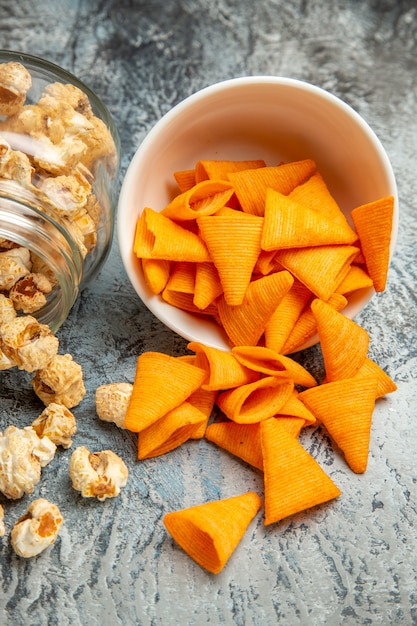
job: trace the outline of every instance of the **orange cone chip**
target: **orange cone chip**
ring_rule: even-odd
[[[357,373],[355,377],[367,377],[371,376],[375,377],[377,382],[376,393],[376,398],[380,398],[397,390],[397,386],[387,373],[378,365],[374,361],[367,357]]]
[[[232,348],[232,352],[238,361],[243,365],[255,371],[271,376],[276,376],[291,379],[297,385],[308,387],[315,386],[317,383],[313,376],[301,365],[289,357],[280,354],[269,348],[261,346],[237,346]]]
[[[325,301],[330,297],[347,274],[358,250],[356,247],[347,245],[328,245],[285,250],[278,251],[276,259],[319,298]]]
[[[272,315],[265,328],[265,345],[279,353],[284,353],[283,349],[296,323],[310,299],[312,294],[311,291],[296,279],[291,288],[282,300]]]
[[[145,352],[140,355],[138,359],[131,397],[128,406],[125,419],[125,428],[134,432],[139,432],[156,421],[183,402],[195,391],[201,386],[206,376],[205,371],[181,359],[158,352]]]
[[[168,281],[171,269],[171,263],[168,261],[156,259],[147,259],[143,258],[141,260],[144,277],[149,288],[153,294],[158,294],[162,292]]]
[[[239,171],[257,168],[266,166],[265,160],[259,159],[257,160],[245,160],[241,161],[225,160],[201,160],[197,162],[195,170],[196,172],[196,177],[199,181],[208,179],[215,180],[227,180],[228,174]]]
[[[194,296],[193,301],[196,307],[200,309],[204,309],[214,302],[218,296],[220,296],[223,290],[217,270],[213,263],[205,262],[207,263],[198,263],[195,267],[195,275]]]
[[[322,350],[326,374],[326,379],[330,382],[346,378],[352,378],[364,363],[368,353],[369,337],[367,331],[323,301],[316,299],[311,303],[311,309],[316,321],[318,334]]]
[[[357,240],[357,235],[350,227],[347,222],[343,224],[333,221],[305,205],[301,204],[282,194],[268,188],[266,195],[264,222],[261,245],[263,250],[267,251],[292,248],[302,248],[314,246],[341,244],[351,244]]]
[[[185,402],[169,412],[152,424],[140,431],[138,435],[138,458],[141,460],[162,455],[167,453],[178,447],[188,440],[195,437],[195,432],[207,423],[207,417],[197,408],[188,402]]]
[[[263,470],[262,453],[260,439],[259,423],[251,424],[239,424],[232,421],[224,421],[210,424],[207,428],[205,434],[205,438],[225,450],[241,459],[259,470]]]
[[[293,284],[293,279],[290,273],[286,271],[281,271],[252,281],[249,285],[243,303],[238,306],[229,306],[222,295],[218,301],[218,313],[221,324],[233,345],[256,345],[261,337],[271,316]]]
[[[310,389],[302,392],[299,397],[324,425],[332,439],[344,453],[345,459],[351,469],[356,473],[363,473],[367,468],[371,425],[375,402],[377,381],[374,376],[369,377],[357,377],[324,384],[314,389]]]
[[[344,295],[349,294],[360,289],[366,289],[373,286],[373,282],[368,273],[361,267],[357,265],[352,265],[343,281],[339,285],[335,291]]]
[[[273,416],[278,413],[288,400],[293,392],[294,386],[293,381],[282,379],[274,376],[262,377],[257,381],[229,390],[219,393],[216,400],[216,404],[227,417],[237,423],[244,424],[251,424],[259,422]]]
[[[189,190],[196,184],[195,169],[190,169],[188,170],[183,170],[174,172],[174,177],[180,191],[182,193]]]
[[[282,407],[277,417],[293,417],[301,420],[307,425],[311,425],[316,424],[317,420],[315,416],[305,405],[299,398],[299,392],[294,389],[292,394],[286,402]]]
[[[275,260],[276,254],[275,250],[266,252],[268,251],[261,250],[258,258],[254,268],[254,274],[258,274],[265,275],[279,271],[283,269],[281,265]]]
[[[223,290],[226,303],[230,305],[237,305],[241,304],[252,276],[253,269],[260,253],[261,248],[262,218],[237,211],[224,215],[200,217],[197,222],[200,230],[200,234],[208,249],[212,260],[218,271]]]
[[[174,512],[167,513],[164,517],[164,523],[168,532],[184,551],[198,564],[203,568],[215,574],[221,571],[241,540],[247,528],[261,506],[262,502],[259,496],[252,491],[245,494],[217,501],[210,502]]]
[[[282,354],[290,354],[300,349],[316,332],[316,321],[309,305],[302,313],[295,324],[289,336],[282,349]],[[347,304],[347,300],[343,295],[335,293],[326,302],[336,310],[341,311]]]
[[[166,289],[161,294],[163,300],[175,307],[191,313],[212,316],[216,316],[217,312],[215,304],[210,305],[204,309],[199,309],[194,303],[194,295],[181,292],[177,292]]]
[[[217,307],[213,304],[208,304],[205,309],[201,309],[195,305],[195,285],[196,271],[195,264],[183,262],[176,263],[165,288],[161,294],[163,300],[176,307],[196,314],[200,313],[213,316],[217,314]]]
[[[191,439],[199,439],[203,437],[205,433],[209,419],[211,415],[217,395],[216,391],[205,390],[201,387],[194,392],[187,400],[187,402],[200,411],[205,417],[206,420],[196,425],[192,432]]]
[[[234,193],[231,183],[224,181],[216,180],[218,181],[203,181],[198,183],[193,187],[177,196],[163,209],[162,214],[176,222],[192,220],[203,215],[211,215],[224,206],[225,206]]]
[[[349,224],[338,204],[330,192],[324,180],[319,172],[315,172],[310,178],[293,189],[289,195],[291,199],[319,213],[325,217],[345,227]]]
[[[287,430],[289,434],[295,438],[299,437],[301,431],[306,424],[305,420],[302,418],[289,416],[279,415],[274,418],[279,420],[281,425]]]
[[[315,170],[315,163],[310,159],[280,165],[254,169],[229,174],[229,179],[232,183],[234,187],[236,195],[244,212],[262,216],[264,211],[266,192],[268,188],[273,189],[287,195],[299,184],[308,178]]]
[[[170,291],[194,294],[195,282],[195,264],[186,262],[176,262],[172,270],[167,284],[166,289]]]
[[[146,258],[161,259],[175,261],[204,262],[210,260],[206,246],[198,236],[182,227],[163,215],[150,208],[145,208],[137,222],[134,246],[134,252],[140,258]]]
[[[264,484],[265,526],[274,523],[294,514],[328,501],[339,496],[341,491],[310,454],[306,451],[295,437],[281,423],[279,418],[273,418],[261,422],[260,428],[264,473]]]
[[[196,342],[190,342],[186,348],[196,353],[196,357],[194,362],[197,367],[206,371],[207,375],[202,388],[208,390],[223,390],[241,386],[259,379],[259,374],[241,364],[231,352],[225,351]]]
[[[390,248],[394,208],[394,199],[392,195],[354,208],[351,213],[351,216],[358,235],[368,271],[373,281],[376,293],[384,291],[386,285],[390,255]]]

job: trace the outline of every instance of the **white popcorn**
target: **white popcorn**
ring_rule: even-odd
[[[52,286],[49,280],[44,274],[31,272],[24,277],[17,281],[9,291],[9,299],[13,302],[15,309],[24,313],[29,314],[38,310],[46,304],[46,295],[52,291]]]
[[[23,104],[26,98],[26,92],[30,89],[32,82],[31,76],[24,66],[16,62],[9,62],[0,65],[0,116],[3,115],[9,116],[15,114]]]
[[[109,383],[101,386],[97,388],[95,396],[96,411],[99,418],[104,421],[115,423],[118,427],[123,428],[127,409],[132,393],[133,385],[129,383]]]
[[[2,325],[0,330],[2,342],[1,349],[8,358],[14,361],[19,369],[31,372],[45,368],[57,353],[59,345],[58,340],[47,325],[39,323],[34,317],[27,315],[25,316],[18,316]]]
[[[82,497],[96,497],[101,501],[119,495],[120,491],[126,484],[128,477],[128,470],[124,462],[120,457],[110,450],[106,450],[94,453],[90,453],[89,449],[83,445],[75,449],[71,457],[70,464],[70,476],[74,489],[81,492]]]
[[[70,354],[62,355],[56,354],[49,362],[45,368],[37,370],[32,381],[33,388],[38,397],[43,401],[46,406],[53,402],[59,404],[65,405],[69,409],[79,404],[86,393],[86,391],[83,381],[81,366],[75,362]]]
[[[58,176],[45,178],[41,183],[39,188],[48,198],[49,202],[53,205],[55,214],[59,217],[65,217],[72,220],[82,215],[87,203],[88,196],[91,192],[91,186],[86,182],[84,178],[79,178],[73,175],[62,175]]]
[[[0,291],[7,291],[11,289],[18,280],[30,273],[30,258],[29,251],[25,248],[14,248],[0,253]]]
[[[14,360],[6,355],[2,349],[1,332],[1,328],[2,324],[10,321],[14,319],[17,315],[13,305],[12,301],[4,295],[0,293],[0,371],[6,370],[11,368],[15,366],[16,364]]]
[[[16,317],[16,311],[13,305],[13,302],[3,294],[0,294],[0,328],[3,323],[8,322],[12,320]]]
[[[18,499],[33,492],[35,486],[41,478],[41,469],[54,458],[56,447],[54,443],[46,437],[39,438],[32,426],[21,429],[11,425],[0,435],[0,490],[8,499]]]
[[[76,433],[76,421],[74,416],[68,408],[61,404],[54,403],[50,403],[39,416],[32,423],[32,427],[39,437],[48,437],[56,446],[60,445],[64,448],[68,448],[72,445],[72,441],[71,437]]]
[[[33,557],[39,554],[55,542],[64,520],[59,508],[54,504],[43,498],[39,498],[31,503],[28,508],[26,514],[19,519],[14,526],[11,533],[11,543],[13,548],[18,555],[25,558]]]
[[[33,189],[32,180],[35,170],[27,154],[17,149],[12,149],[6,139],[12,140],[15,136],[8,131],[3,131],[3,136],[0,136],[0,178],[17,183],[25,189]]]
[[[94,116],[88,97],[84,92],[74,85],[56,82],[48,84],[45,88],[44,93],[59,101],[65,102],[69,105],[78,113],[89,119]]]

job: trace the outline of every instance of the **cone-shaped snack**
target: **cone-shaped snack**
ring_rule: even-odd
[[[167,513],[163,519],[167,530],[173,538],[190,557],[203,568],[216,574],[221,571],[241,540],[247,528],[262,504],[260,497],[254,492],[249,492],[245,494],[217,501],[210,502],[174,512]]]
[[[205,433],[209,419],[211,415],[217,395],[216,391],[207,390],[200,388],[191,394],[187,401],[190,404],[201,412],[206,418],[204,422],[194,428],[191,437],[193,439],[199,439],[203,437]]]
[[[348,225],[348,221],[334,198],[331,194],[324,180],[319,172],[315,172],[310,178],[300,185],[299,185],[288,195],[291,199],[321,214],[327,218],[344,226]]]
[[[361,266],[357,265],[352,265],[343,281],[339,285],[335,291],[343,295],[349,294],[360,289],[372,287],[373,282],[369,275]]]
[[[262,218],[235,210],[227,214],[202,217],[197,220],[200,234],[208,249],[212,260],[217,269],[223,289],[226,303],[230,305],[238,305],[242,302],[251,279],[253,270],[261,249]]]
[[[190,342],[187,347],[191,351],[195,352],[196,356],[194,363],[198,367],[206,371],[207,375],[202,387],[208,390],[222,390],[229,389],[253,382],[259,378],[259,373],[252,370],[241,364],[232,353],[202,344],[198,342]]]
[[[178,195],[163,209],[162,214],[176,222],[193,220],[202,215],[211,215],[227,204],[234,192],[232,185],[226,181],[210,181],[206,180],[198,183],[190,189]]]
[[[217,308],[214,302],[208,304],[203,310],[196,306],[195,299],[196,264],[187,262],[177,262],[171,270],[171,274],[167,283],[161,294],[163,300],[176,307],[193,313],[210,315],[215,316],[217,313]]]
[[[256,345],[262,335],[271,316],[293,284],[293,279],[290,273],[286,271],[281,271],[253,281],[249,284],[246,295],[242,304],[238,306],[229,306],[222,295],[218,301],[218,313],[221,324],[233,345]]]
[[[216,404],[228,418],[238,423],[245,424],[257,423],[277,414],[289,399],[292,394],[294,387],[294,383],[289,380],[283,379],[273,376],[267,376],[256,381],[236,388],[219,393],[216,399]]]
[[[323,301],[316,299],[311,303],[311,309],[315,318],[324,361],[327,381],[331,382],[345,378],[352,378],[364,363],[367,356],[369,341],[369,336],[366,330]]]
[[[327,301],[347,274],[353,261],[358,253],[358,247],[347,245],[328,245],[285,250],[281,250],[277,254],[276,259],[301,282],[313,292],[320,299]]]
[[[279,353],[284,353],[284,346],[296,324],[312,295],[311,291],[298,280],[294,280],[294,284],[289,291],[284,297],[271,317],[265,328],[265,345]]]
[[[327,429],[331,438],[343,452],[347,463],[355,473],[363,473],[367,468],[371,423],[375,402],[377,381],[375,377],[357,377],[324,384],[314,389],[303,391],[299,396],[301,400]]]
[[[197,162],[195,170],[197,180],[199,181],[208,179],[215,180],[227,180],[229,174],[234,172],[257,168],[266,166],[265,160],[259,159],[257,160],[244,160],[240,161],[228,160],[201,160]]]
[[[232,421],[211,423],[207,428],[205,434],[205,438],[210,441],[253,466],[261,470],[263,469],[262,454],[260,439],[259,423],[251,424],[239,424]]]
[[[254,275],[267,275],[284,269],[275,259],[277,251],[273,250],[271,251],[267,251],[261,250],[253,271]]]
[[[184,262],[176,262],[173,266],[166,288],[168,290],[174,292],[179,292],[183,293],[194,294],[195,282],[195,276],[196,268],[194,263]]]
[[[155,259],[147,259],[143,258],[141,260],[144,277],[149,288],[153,294],[160,294],[166,286],[169,279],[171,268],[171,262],[165,260]]]
[[[175,261],[204,262],[210,260],[209,254],[204,243],[197,235],[177,224],[162,214],[157,212],[150,208],[145,208],[137,222],[134,245],[134,252],[140,258],[146,258],[161,259]]]
[[[269,525],[291,515],[328,501],[340,495],[340,490],[315,460],[302,446],[299,442],[285,427],[278,418],[271,418],[260,423],[261,442],[263,458],[265,495],[264,494],[265,514],[265,524]]]
[[[351,244],[357,240],[357,235],[347,223],[340,223],[332,220],[321,213],[272,189],[267,189],[261,246],[264,251],[293,248],[303,248],[313,246],[341,244]]]
[[[131,397],[127,408],[124,427],[134,432],[139,432],[185,401],[193,392],[200,388],[206,376],[205,371],[181,359],[163,353],[150,351],[140,355],[138,359]]]
[[[283,378],[289,378],[297,385],[308,387],[316,386],[317,382],[311,374],[301,365],[289,357],[280,354],[269,348],[261,346],[237,346],[232,349],[232,353],[241,364],[248,368],[269,376],[277,376]]]
[[[285,164],[229,174],[229,179],[232,183],[234,187],[236,195],[244,212],[256,215],[263,215],[267,188],[271,188],[284,194],[289,194],[296,186],[308,178],[315,170],[315,163],[310,159]]]
[[[220,296],[223,290],[217,270],[214,264],[210,262],[204,263],[197,263],[195,267],[195,278],[193,304],[197,307],[203,310],[215,301],[218,296]]]
[[[359,236],[362,252],[365,258],[367,269],[373,281],[376,293],[384,291],[386,284],[390,255],[390,248],[394,210],[394,198],[389,196],[355,208],[351,213],[352,220]]]
[[[193,187],[196,183],[196,176],[195,169],[189,169],[187,170],[181,170],[174,172],[174,178],[176,182],[181,193],[187,191]]]
[[[376,392],[376,398],[380,398],[397,390],[397,386],[388,374],[378,365],[374,361],[367,357],[355,376],[358,377],[367,377],[371,376],[376,378],[377,383]]]
[[[306,407],[304,403],[300,401],[299,397],[299,393],[295,388],[292,394],[286,402],[282,407],[278,415],[280,417],[292,417],[302,419],[306,425],[310,425],[315,424],[317,420],[314,414]]]
[[[281,425],[289,432],[289,434],[295,438],[299,438],[298,437],[302,429],[306,425],[306,421],[302,418],[283,415],[278,415],[275,419],[279,420]]]
[[[282,354],[290,354],[300,349],[303,344],[315,334],[317,329],[316,325],[316,321],[309,305],[301,314],[295,324],[282,349]],[[327,303],[328,304],[338,311],[342,310],[347,304],[347,300],[343,295],[335,293],[331,295]]]
[[[207,423],[207,416],[197,408],[188,402],[183,403],[138,433],[138,457],[140,460],[165,454],[178,447],[187,440],[196,438],[194,433]]]

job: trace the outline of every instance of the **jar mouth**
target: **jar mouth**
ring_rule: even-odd
[[[83,266],[83,260],[79,249],[63,227],[50,216],[28,203],[29,198],[22,195],[18,198],[8,195],[7,185],[1,180],[0,189],[0,239],[4,239],[28,249],[45,264],[56,278],[56,284],[47,298],[46,304],[40,309],[32,314],[40,322],[48,325],[55,333],[65,320],[78,295],[82,278]]]

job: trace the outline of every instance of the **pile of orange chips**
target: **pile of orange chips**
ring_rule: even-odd
[[[146,207],[138,220],[134,247],[150,289],[170,303],[191,312],[213,317],[226,331],[232,348],[226,352],[194,341],[188,344],[190,354],[174,357],[156,351],[139,355],[132,394],[125,420],[125,428],[138,433],[138,459],[163,455],[188,441],[205,438],[263,473],[263,498],[253,492],[168,513],[163,522],[175,541],[201,566],[214,574],[221,571],[263,503],[265,525],[273,524],[289,516],[340,496],[340,489],[298,440],[303,427],[322,425],[354,473],[363,473],[367,468],[372,417],[376,400],[397,388],[394,382],[369,356],[369,334],[341,312],[354,291],[372,286],[379,292],[386,286],[393,214],[392,196],[353,209],[351,226],[335,202],[311,159],[269,168],[263,161],[200,161],[193,170],[174,174],[181,192],[161,213]],[[325,366],[325,379],[320,385],[306,369],[289,356],[317,332]],[[219,418],[210,422],[214,406]]]
[[[283,354],[289,354],[299,349],[316,333],[310,307],[312,299],[319,298],[341,311],[358,291],[372,287],[378,292],[384,290],[387,278],[394,204],[392,195],[352,209],[350,224],[330,192],[312,160],[305,160],[268,167],[263,161],[199,161],[193,170],[174,173],[179,189],[178,195],[160,212],[146,206],[137,222],[133,251],[141,261],[144,277],[151,291],[173,306],[195,314],[213,318],[225,331],[231,346],[263,344]]]

